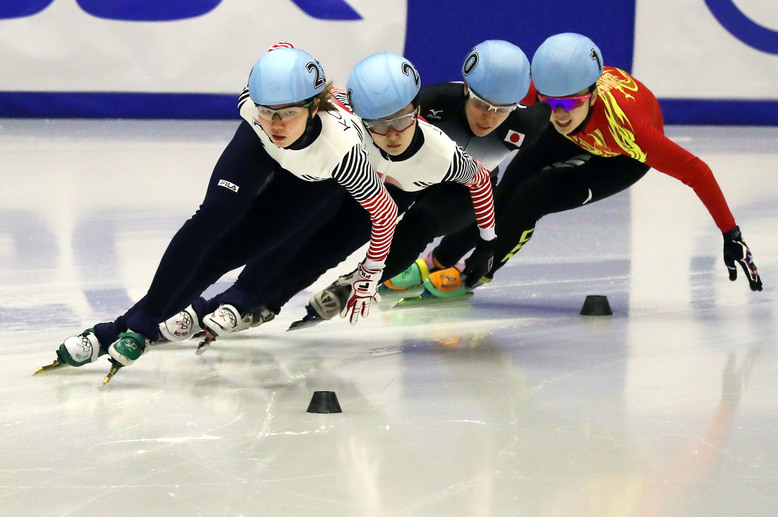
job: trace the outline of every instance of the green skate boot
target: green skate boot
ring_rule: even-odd
[[[429,292],[432,296],[439,298],[451,298],[463,296],[468,292],[463,284],[460,269],[454,267],[443,270],[436,271],[423,281],[425,290]]]
[[[43,372],[59,368],[67,365],[77,367],[93,362],[100,356],[106,353],[101,347],[93,328],[89,328],[76,336],[71,336],[65,339],[56,352],[56,358],[51,364],[40,367],[33,375]]]
[[[135,332],[129,331],[124,333],[120,333],[118,339],[109,346],[108,352],[111,357],[111,369],[105,378],[103,383],[107,384],[122,367],[128,366],[135,362],[147,349],[149,342],[145,337]]]
[[[430,275],[429,267],[424,259],[417,259],[411,266],[401,273],[384,282],[381,287],[381,290],[402,290],[421,285],[426,278]]]
[[[458,299],[464,299],[473,295],[472,289],[465,288],[460,270],[464,266],[459,264],[459,267],[454,267],[432,272],[423,282],[424,290],[418,296],[403,298],[395,306],[411,305],[421,302],[427,303],[445,301],[452,301]],[[489,278],[483,277],[474,287],[474,288],[489,282]]]

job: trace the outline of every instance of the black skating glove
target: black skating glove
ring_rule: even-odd
[[[739,226],[735,226],[732,230],[723,234],[724,242],[723,251],[724,261],[729,273],[729,279],[734,282],[737,278],[737,268],[735,263],[738,262],[745,273],[752,291],[762,291],[762,282],[753,260],[751,252],[742,237]]]
[[[465,267],[462,274],[465,277],[464,284],[466,288],[471,289],[477,284],[479,280],[491,270],[493,263],[494,252],[495,252],[496,239],[487,241],[479,237],[478,242],[474,250],[470,256],[465,262]]]

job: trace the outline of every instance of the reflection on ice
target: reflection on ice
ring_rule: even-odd
[[[629,192],[572,213],[544,217],[535,238],[492,282],[466,301],[395,309],[397,295],[389,294],[368,319],[353,327],[339,318],[309,329],[285,331],[302,313],[311,291],[299,294],[274,321],[239,335],[218,339],[204,355],[195,355],[196,341],[156,346],[103,387],[107,361],[30,376],[39,366],[50,363],[61,340],[114,316],[143,295],[169,237],[198,204],[211,165],[235,127],[233,123],[197,123],[199,138],[163,129],[164,122],[53,121],[60,130],[39,135],[34,121],[4,121],[0,157],[5,183],[0,192],[0,331],[3,346],[0,499],[8,515],[110,515],[434,516],[772,516],[778,512],[778,448],[772,445],[778,412],[774,282],[778,242],[771,238],[778,209],[772,172],[777,158],[761,129],[750,139],[748,129],[669,128],[712,165],[758,259],[766,290],[752,294],[743,283],[729,283],[720,255],[721,238],[702,208],[695,209],[684,186],[651,173]],[[336,391],[342,414],[306,413],[313,392]],[[587,295],[607,295],[613,316],[589,317],[578,314]],[[71,123],[82,138],[64,140]]]

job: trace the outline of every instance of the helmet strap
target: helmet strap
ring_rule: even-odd
[[[320,103],[319,99],[316,97],[314,97],[309,100],[309,102],[307,106],[309,115],[309,119],[313,119],[315,115],[318,110]]]
[[[322,128],[322,123],[320,118],[314,116],[306,119],[306,126],[301,136],[291,145],[288,148],[292,150],[299,150],[305,148],[313,142],[320,135]]]
[[[583,129],[587,124],[590,119],[593,112],[593,107],[594,103],[590,98],[589,105],[587,115],[578,127],[573,130],[570,134],[576,134],[583,131]],[[589,87],[589,90],[593,95],[594,100],[596,103],[597,87],[596,83]]]

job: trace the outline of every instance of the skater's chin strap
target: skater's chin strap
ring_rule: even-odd
[[[575,135],[583,132],[583,130],[587,124],[590,119],[593,112],[593,106],[590,106],[586,117],[579,126],[577,126],[574,130],[570,132],[570,135]]]
[[[580,125],[574,129],[569,135],[574,135],[579,133],[584,131],[583,130],[592,116],[594,103],[590,103],[589,106],[587,115]],[[593,93],[597,89],[595,84],[589,91]],[[596,103],[596,97],[595,100]]]
[[[288,146],[288,149],[295,150],[300,150],[305,148],[315,141],[317,137],[321,134],[322,128],[322,122],[318,115],[315,115],[307,120],[306,128],[301,136],[292,144]]]

